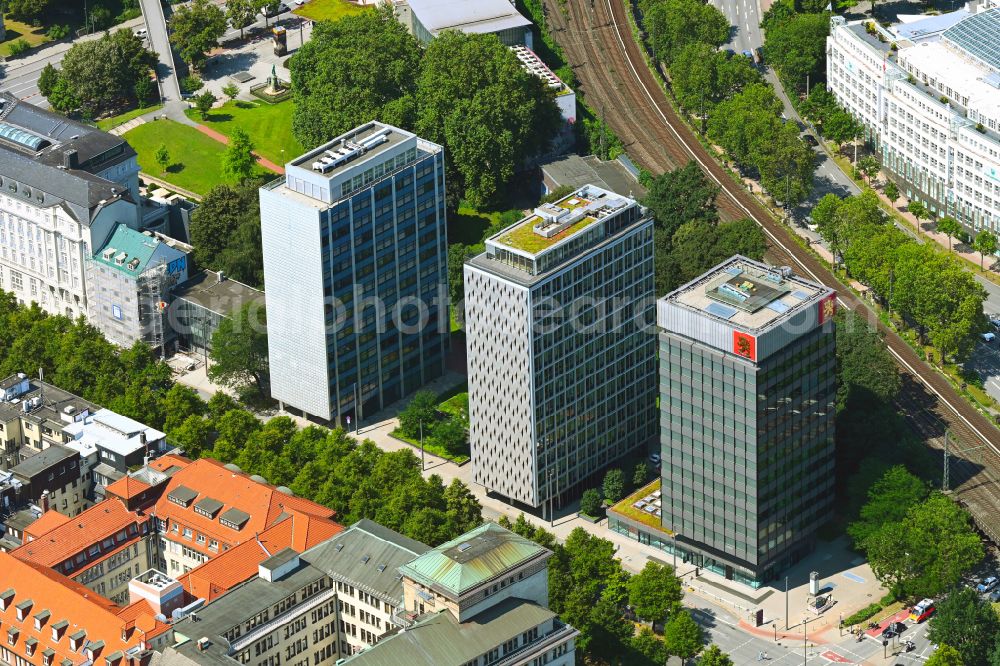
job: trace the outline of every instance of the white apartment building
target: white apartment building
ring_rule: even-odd
[[[140,224],[138,177],[139,168],[134,150],[120,138],[27,104],[6,92],[0,95],[0,289],[13,292],[21,303],[37,302],[47,312],[75,317],[87,315],[86,267],[93,249],[102,247],[118,223],[137,229]]]
[[[905,21],[886,29],[870,21],[848,23],[841,17],[833,17],[827,44],[828,86],[841,105],[866,126],[866,137],[876,148],[884,168],[908,198],[923,201],[935,215],[950,214],[972,229],[998,229],[1000,218],[1000,7],[972,12],[964,9],[944,15]]]

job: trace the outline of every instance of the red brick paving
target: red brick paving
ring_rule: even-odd
[[[196,129],[211,138],[225,145],[229,145],[229,137],[201,124],[197,124]],[[278,174],[284,174],[284,169],[280,166],[263,157],[256,153],[253,154],[257,157],[258,163],[264,167]]]

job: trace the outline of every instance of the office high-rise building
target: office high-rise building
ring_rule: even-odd
[[[786,268],[775,268],[736,255],[658,301],[662,467],[661,525],[676,536],[677,547],[689,560],[755,587],[809,551],[815,529],[827,519],[833,502],[835,374],[834,324],[835,292],[794,275]]]
[[[272,397],[305,413],[339,423],[343,417],[369,415],[419,388],[442,373],[448,332],[447,257],[443,148],[395,127],[371,121],[287,163],[284,177],[260,189],[260,201]]]
[[[470,433],[474,482],[513,500],[536,508],[561,494],[577,494],[610,464],[655,440],[655,336],[643,326],[652,326],[654,314],[653,222],[635,201],[589,184],[556,202],[540,206],[516,224],[486,240],[486,251],[465,265],[465,304],[469,375]]]

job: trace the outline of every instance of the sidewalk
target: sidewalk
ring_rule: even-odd
[[[77,43],[99,39],[104,36],[105,31],[98,31],[73,40],[62,40],[48,43],[34,49],[28,54],[24,56],[5,60],[4,65],[5,76],[15,72],[27,66],[40,62],[49,61],[54,57],[64,53]],[[121,29],[133,29],[144,24],[144,20],[141,16],[111,27],[111,32]]]

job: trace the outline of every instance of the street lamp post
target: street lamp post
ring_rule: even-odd
[[[810,620],[807,616],[803,621],[803,648],[804,652],[803,655],[803,662],[804,666],[806,666],[808,658],[807,631],[807,627]]]
[[[776,623],[772,623],[772,627],[774,631],[774,639],[777,644],[778,639],[777,636],[777,628]]]
[[[785,627],[786,632],[789,628],[789,612],[788,589],[788,575],[785,578],[785,600],[786,604]]]

